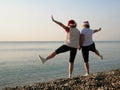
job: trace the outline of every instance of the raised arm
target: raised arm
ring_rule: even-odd
[[[102,30],[101,29],[101,28],[94,30],[93,34],[94,33],[95,33]]]
[[[69,28],[60,22],[54,19],[52,15],[51,17],[52,21],[59,25],[60,26],[64,29],[67,30],[65,29]]]

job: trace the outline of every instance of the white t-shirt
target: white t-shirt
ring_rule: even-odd
[[[66,44],[66,45],[74,48],[78,48],[79,44],[80,32],[77,28],[71,28],[68,30],[67,31]]]
[[[84,42],[82,46],[88,46],[92,44],[93,42],[92,36],[93,32],[93,30],[88,28],[83,28],[81,32],[83,35],[84,33]]]

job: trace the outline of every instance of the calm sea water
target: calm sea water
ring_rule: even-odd
[[[0,89],[6,87],[13,87],[17,85],[24,85],[31,84],[37,82],[41,82],[58,79],[61,78],[67,78],[68,76],[68,66],[69,52],[57,55],[57,56],[44,64],[41,64],[40,59],[39,61],[38,56],[39,54],[45,57],[55,50],[57,48],[63,44],[63,42],[0,42]],[[96,43],[96,46],[100,53],[103,55],[104,59],[105,60],[100,60],[100,58],[95,55],[95,54],[91,52],[90,55],[90,69],[91,73],[95,72],[108,71],[106,70],[120,69],[120,41],[98,41],[94,43]],[[82,75],[85,73],[83,65],[83,59],[81,53],[81,51],[78,51],[77,54],[75,61],[75,65],[74,69],[73,76]]]

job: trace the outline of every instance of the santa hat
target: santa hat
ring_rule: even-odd
[[[76,22],[73,20],[69,20],[68,22],[68,26],[74,26],[72,27],[76,26]]]
[[[83,24],[84,25],[89,25],[89,22],[88,21],[84,21]]]

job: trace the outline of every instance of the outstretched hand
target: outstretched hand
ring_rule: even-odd
[[[101,29],[102,28],[97,29],[100,31]]]
[[[51,18],[53,22],[54,22],[66,30],[67,27],[63,24],[60,22],[54,19],[52,15]]]
[[[55,21],[53,17],[53,14],[51,17],[52,21]]]
[[[94,33],[95,33],[102,30],[101,29],[101,28],[94,30],[93,34]]]

